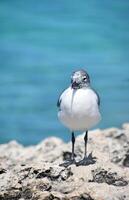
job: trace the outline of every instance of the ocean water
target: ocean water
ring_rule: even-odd
[[[57,111],[56,104],[58,97],[63,89],[69,86],[70,80],[71,72],[82,67],[87,70],[91,78],[92,86],[99,92],[101,99],[102,122],[96,127],[103,128],[114,126],[120,127],[123,122],[129,121],[129,0],[108,1],[102,0],[97,1],[93,0],[89,1],[81,0],[69,0],[59,1],[41,0],[37,1],[33,0],[24,0],[20,1],[14,0],[5,0],[0,2],[0,143],[4,143],[14,139],[25,145],[35,144],[39,142],[43,139],[49,136],[58,136],[66,141],[70,138],[69,130],[62,126],[57,118]]]

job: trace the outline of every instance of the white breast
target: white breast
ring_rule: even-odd
[[[97,96],[93,90],[89,88],[74,90],[70,87],[64,91],[61,96],[61,102],[60,111],[58,112],[58,116],[61,122],[67,127],[71,130],[87,130],[95,125],[100,121],[101,117],[98,106],[97,100]]]

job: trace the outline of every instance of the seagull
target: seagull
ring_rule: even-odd
[[[71,158],[70,160],[60,165],[66,167],[73,164],[76,164],[77,166],[82,165],[86,166],[87,165],[95,163],[95,162],[92,158],[91,154],[87,155],[88,130],[97,124],[101,119],[101,115],[99,110],[100,104],[100,98],[98,94],[95,90],[91,88],[90,79],[89,75],[84,69],[73,72],[71,78],[71,83],[69,87],[63,91],[63,92],[60,96],[57,102],[58,112],[58,117],[62,124],[70,130],[71,134],[72,149]],[[77,131],[85,131],[84,142],[85,151],[84,152],[84,157],[81,161],[77,162],[75,160],[74,148],[75,144],[75,139],[74,132]]]

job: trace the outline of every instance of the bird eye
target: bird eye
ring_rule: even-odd
[[[83,79],[85,82],[86,78],[86,77],[84,77]]]

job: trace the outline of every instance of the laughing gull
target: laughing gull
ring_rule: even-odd
[[[101,115],[99,110],[100,100],[99,96],[94,89],[91,88],[90,83],[90,78],[88,74],[85,70],[80,70],[73,72],[73,73],[71,77],[71,84],[61,95],[58,100],[57,105],[59,109],[58,113],[58,117],[62,124],[68,128],[71,132],[72,150],[71,159],[65,163],[61,164],[64,166],[68,166],[72,164],[83,165],[87,165],[92,164],[94,163],[91,155],[90,153],[88,157],[87,154],[87,148],[88,134],[88,130],[97,124],[101,119]],[[79,161],[78,164],[75,160],[74,149],[75,140],[74,131],[85,131],[84,141],[85,147],[84,156],[83,160]]]

